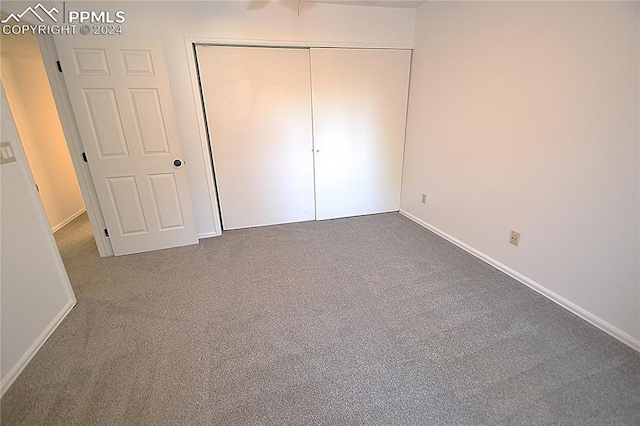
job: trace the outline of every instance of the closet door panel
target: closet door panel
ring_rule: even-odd
[[[222,217],[224,230],[311,220],[315,218],[309,49],[197,46],[197,55]]]
[[[394,211],[399,209],[411,51],[405,50],[358,49],[311,49],[311,57],[316,189],[316,216],[318,220]]]

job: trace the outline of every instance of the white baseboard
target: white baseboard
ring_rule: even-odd
[[[627,345],[639,352],[640,352],[640,340],[637,339],[603,320],[531,279],[525,276],[457,239],[411,214],[401,209],[400,213],[410,219],[471,254],[529,287],[564,308],[595,326]]]
[[[85,206],[77,212],[73,214],[68,218],[59,224],[53,227],[52,229],[52,233],[54,233],[78,217],[86,211],[86,210]]]
[[[76,300],[70,300],[56,316],[20,359],[2,379],[0,386],[0,398],[11,385],[53,332],[76,304]]]
[[[197,238],[200,239],[208,238],[218,236],[222,234],[215,232],[204,232],[206,233],[201,233],[197,234]]]

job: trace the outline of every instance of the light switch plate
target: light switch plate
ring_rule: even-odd
[[[15,162],[16,160],[13,150],[12,150],[10,142],[0,142],[0,164],[3,164]]]

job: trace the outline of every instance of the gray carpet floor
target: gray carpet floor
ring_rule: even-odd
[[[602,332],[519,283],[396,213],[320,222],[311,222],[225,232],[223,236],[200,241],[200,245],[115,258],[99,258],[84,215],[56,235],[79,302],[1,400],[2,424],[151,425],[178,424],[296,424],[640,424],[640,355]]]

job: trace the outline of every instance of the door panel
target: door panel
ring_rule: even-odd
[[[147,50],[132,50],[122,49],[121,53],[123,60],[125,75],[133,76],[135,75],[150,76],[154,76],[153,62],[151,56],[151,51]]]
[[[207,46],[197,46],[197,55],[214,163],[224,230],[311,220],[315,218],[309,55],[308,49],[262,48]]]
[[[173,229],[184,227],[184,220],[182,216],[182,212],[180,205],[178,192],[174,174],[170,173],[149,175],[150,185],[154,199],[154,204],[159,222],[159,229],[163,231]]]
[[[185,166],[175,167],[173,160],[182,156],[161,42],[156,39],[125,37],[56,37],[55,42],[64,72],[64,76],[93,179],[115,254],[119,255],[197,243],[196,231],[190,199]]]
[[[73,50],[73,56],[76,72],[77,75],[81,76],[110,75],[110,71],[108,65],[106,50],[104,49],[94,48],[88,49],[77,48]]]
[[[410,63],[410,50],[352,49],[312,49],[311,55],[316,186],[316,216],[318,220],[394,211],[399,209]]]
[[[111,201],[116,213],[120,232],[123,236],[135,234],[146,233],[147,228],[143,212],[137,184],[134,176],[124,176],[115,178],[107,178],[111,197]]]
[[[169,152],[167,135],[164,128],[160,100],[156,89],[131,89],[130,92],[136,119],[137,127],[141,141],[144,154],[168,154]]]
[[[120,113],[118,109],[115,93],[113,89],[83,89],[85,105],[93,132],[93,136],[100,154],[102,158],[109,157],[128,156],[127,144],[120,119]]]

